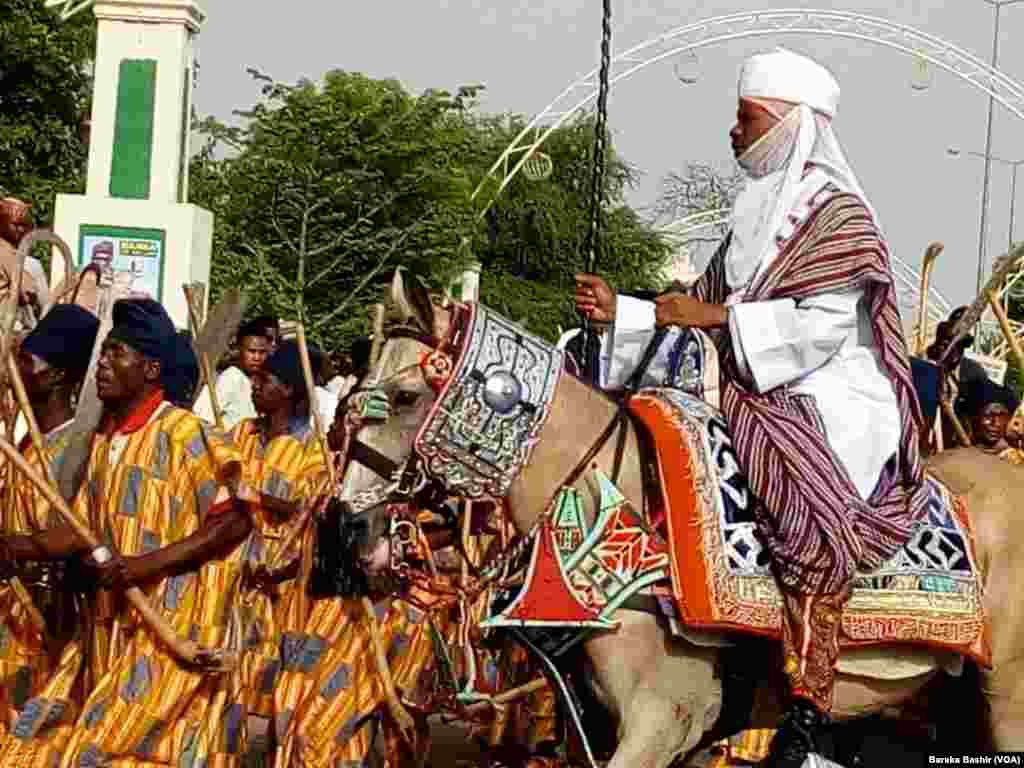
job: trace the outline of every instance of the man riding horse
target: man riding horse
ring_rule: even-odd
[[[611,348],[601,357],[620,366],[623,355],[615,346],[616,332],[626,337],[642,329],[674,325],[706,329],[718,345],[721,369],[721,405],[753,493],[759,499],[758,526],[784,595],[783,636],[784,666],[792,698],[764,765],[773,768],[797,768],[810,752],[816,752],[831,709],[840,620],[856,571],[876,568],[908,541],[913,524],[924,515],[926,498],[918,441],[922,415],[914,392],[885,239],[872,206],[851,169],[831,126],[839,100],[839,85],[827,70],[805,57],[781,49],[749,58],[740,71],[738,121],[729,133],[734,154],[749,179],[734,204],[731,231],[690,293],[670,292],[650,302],[615,295],[599,277],[577,274],[576,308],[596,322],[610,323]],[[612,387],[615,371],[606,371],[603,380]]]

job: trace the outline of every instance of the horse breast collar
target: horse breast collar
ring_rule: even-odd
[[[473,498],[482,496],[505,497],[514,479],[527,463],[549,413],[551,401],[564,366],[563,352],[482,305],[472,303],[458,307],[461,330],[456,343],[458,358],[445,380],[438,382],[441,392],[415,440],[415,452],[421,457],[425,471],[458,495]]]

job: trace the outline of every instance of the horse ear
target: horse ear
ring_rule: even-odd
[[[391,299],[403,323],[413,322],[423,332],[431,337],[435,336],[435,326],[434,309],[427,289],[417,277],[411,275],[409,280],[404,278],[402,269],[397,269],[391,285]]]

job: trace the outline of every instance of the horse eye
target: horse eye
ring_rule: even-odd
[[[393,398],[394,402],[397,407],[408,407],[414,405],[418,398],[418,394],[416,392],[406,391],[398,391]]]

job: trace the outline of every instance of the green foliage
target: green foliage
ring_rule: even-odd
[[[87,145],[81,141],[79,126],[89,111],[91,96],[90,62],[95,51],[95,21],[91,14],[82,14],[64,23],[39,0],[0,0],[0,163],[0,191],[33,202],[36,225],[51,224],[56,193],[84,191]]]
[[[1008,366],[1006,375],[1005,384],[1015,392],[1019,398],[1024,398],[1024,373],[1013,355],[1009,354],[1007,358]],[[1024,321],[1024,301],[1021,296],[1011,293],[1008,303],[1008,318],[1018,322]]]
[[[332,71],[319,83],[280,84],[257,71],[249,71],[263,85],[261,102],[239,115],[242,127],[230,127],[209,118],[196,124],[206,143],[192,162],[191,199],[216,213],[212,293],[240,284],[252,290],[255,311],[274,311],[286,318],[303,315],[312,337],[333,349],[368,331],[368,307],[380,298],[383,285],[400,264],[426,278],[436,290],[446,290],[471,258],[482,262],[481,299],[552,340],[560,327],[575,323],[570,304],[573,273],[586,265],[580,251],[588,227],[589,155],[594,126],[585,122],[555,131],[543,147],[554,161],[555,172],[546,181],[532,182],[519,174],[499,198],[493,210],[494,238],[480,221],[479,208],[489,189],[471,202],[475,185],[523,126],[522,118],[482,115],[475,109],[479,86],[410,95],[394,80],[374,80],[357,73]],[[599,255],[597,270],[620,289],[659,282],[668,247],[621,200],[636,174],[610,150],[605,191],[607,246]]]

